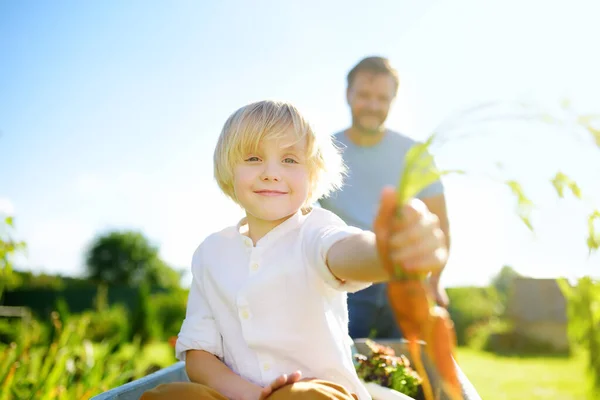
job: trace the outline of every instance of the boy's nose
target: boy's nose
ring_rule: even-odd
[[[279,181],[280,178],[277,175],[265,174],[262,176],[262,180],[267,181]]]
[[[265,163],[265,167],[262,173],[261,178],[261,179],[266,181],[269,180],[276,181],[280,180],[280,177],[279,166],[272,163]]]

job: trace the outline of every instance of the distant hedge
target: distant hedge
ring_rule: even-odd
[[[68,287],[60,289],[44,288],[21,288],[6,292],[3,297],[3,305],[8,306],[21,306],[28,307],[35,316],[43,318],[56,309],[59,299],[63,299],[69,307],[69,311],[73,313],[79,313],[96,308],[94,303],[98,293],[99,286],[91,283],[84,285],[78,285],[75,287]],[[107,291],[108,305],[122,304],[128,312],[132,312],[137,309],[138,289],[126,286],[109,286]],[[155,288],[150,292],[153,294],[166,292],[166,290],[161,288]]]

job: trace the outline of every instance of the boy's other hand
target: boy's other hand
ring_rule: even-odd
[[[274,392],[282,387],[296,382],[300,380],[302,376],[301,371],[297,371],[288,375],[286,374],[282,375],[277,378],[269,385],[263,388],[260,394],[259,400],[264,400]]]
[[[397,207],[395,188],[388,187],[383,190],[377,215],[374,222],[374,232],[376,236],[377,248],[382,262],[387,271],[393,276],[395,264],[399,266],[408,273],[437,273],[445,266],[448,255],[444,233],[441,229],[438,217],[428,210],[427,206],[420,200],[414,199],[401,208]]]

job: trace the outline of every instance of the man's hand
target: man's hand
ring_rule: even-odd
[[[380,206],[374,224],[374,231],[376,238],[378,252],[386,270],[393,275],[395,265],[401,266],[403,270],[409,273],[426,274],[430,272],[435,274],[440,272],[446,263],[448,255],[445,235],[441,229],[438,217],[429,211],[425,204],[421,200],[415,199],[411,200],[408,204],[399,208],[396,202],[396,194],[393,188],[385,188],[381,195]]]
[[[274,392],[282,387],[287,385],[292,384],[300,380],[302,375],[300,371],[297,371],[289,375],[284,374],[280,376],[276,379],[269,385],[263,388],[260,394],[259,400],[264,400]]]

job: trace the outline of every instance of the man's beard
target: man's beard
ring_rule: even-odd
[[[357,130],[366,135],[375,135],[380,133],[384,129],[383,127],[387,116],[382,115],[373,113],[364,113],[357,116],[353,115],[352,124],[353,128]],[[364,126],[360,123],[360,119],[365,116],[369,116],[377,118],[378,122],[377,127],[373,128]]]

